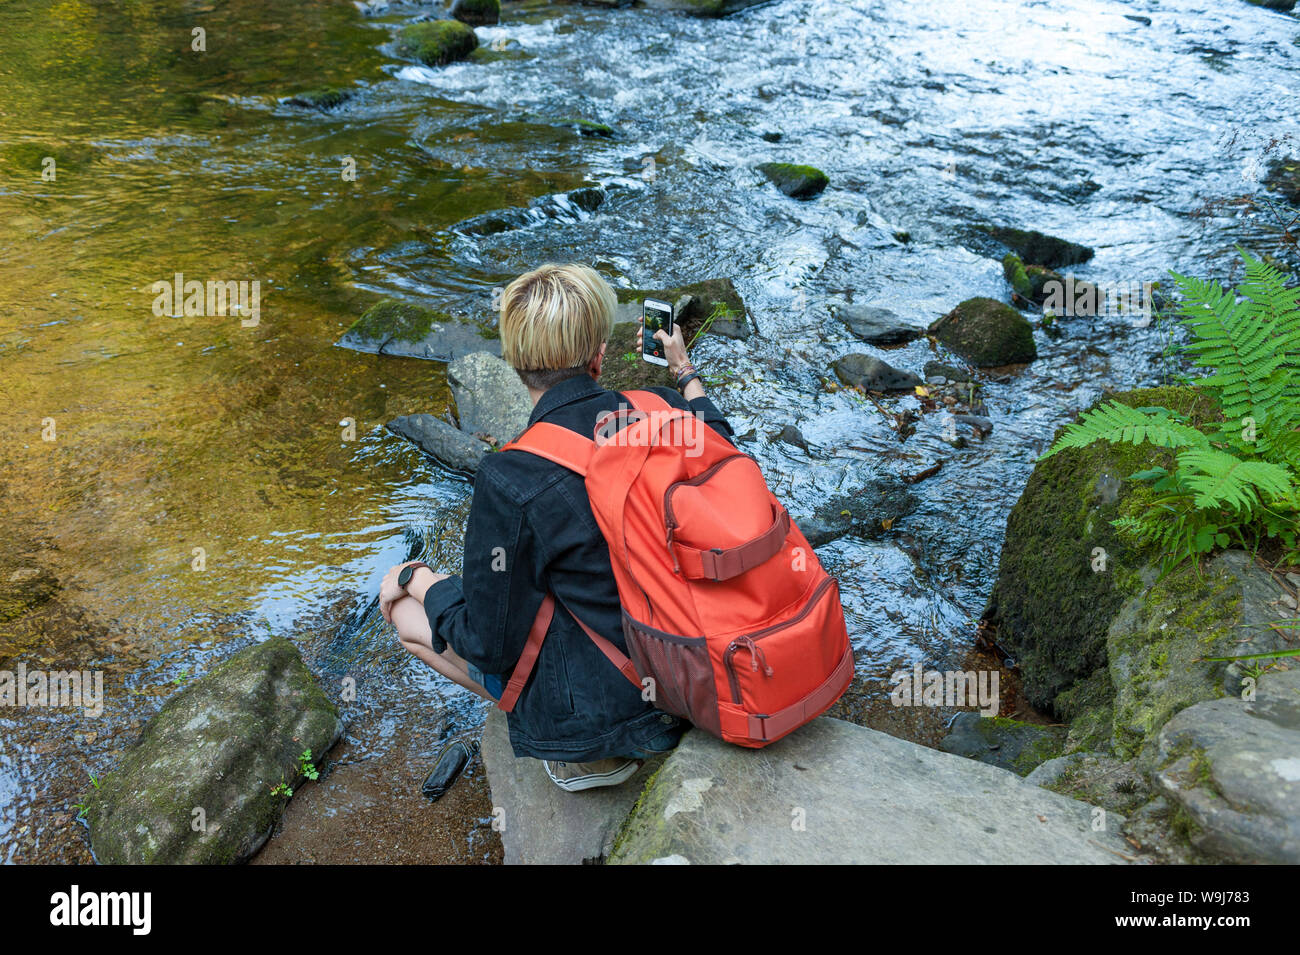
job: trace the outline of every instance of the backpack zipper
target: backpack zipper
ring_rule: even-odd
[[[742,648],[747,649],[751,656],[751,671],[758,672],[761,666],[765,676],[771,677],[775,674],[773,668],[767,664],[765,656],[756,642],[777,631],[795,625],[815,607],[828,588],[835,583],[835,578],[829,576],[817,586],[808,602],[802,610],[792,618],[779,624],[772,625],[757,632],[737,638],[730,643],[724,654],[724,665],[727,671],[733,704],[742,704],[742,698],[734,661],[735,654]]]

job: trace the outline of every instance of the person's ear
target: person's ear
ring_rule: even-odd
[[[593,378],[598,379],[601,371],[603,361],[606,351],[607,343],[602,343],[599,348],[596,354],[589,365],[589,370]]]

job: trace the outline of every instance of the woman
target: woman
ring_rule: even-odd
[[[380,611],[396,627],[401,645],[444,676],[490,700],[497,700],[525,645],[532,622],[548,589],[558,602],[625,653],[618,596],[607,547],[591,510],[582,476],[524,451],[509,450],[484,457],[475,481],[461,576],[440,575],[418,561],[394,567],[382,581]],[[645,757],[673,748],[686,726],[678,718],[654,709],[586,636],[569,613],[556,610],[531,677],[507,719],[514,755],[541,758],[552,781],[569,792],[621,783],[634,774]],[[628,403],[598,383],[617,304],[614,291],[588,266],[546,264],[515,279],[506,289],[499,308],[502,357],[519,373],[534,405],[528,424],[547,420],[590,438],[597,418]],[[653,389],[674,407],[688,409],[730,441],[732,429],[707,396],[689,360],[679,325],[656,333],[682,394],[666,388]]]

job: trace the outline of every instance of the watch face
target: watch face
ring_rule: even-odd
[[[404,567],[399,573],[398,580],[399,585],[403,587],[408,585],[416,567],[412,565]]]

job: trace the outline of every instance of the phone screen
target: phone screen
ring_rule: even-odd
[[[671,309],[647,301],[643,306],[643,356],[661,361],[666,361],[663,343],[653,337],[660,328],[671,333]]]

